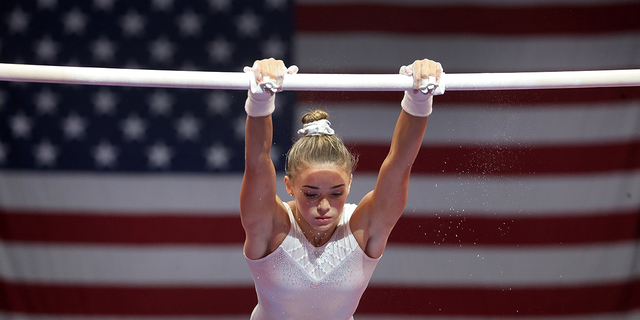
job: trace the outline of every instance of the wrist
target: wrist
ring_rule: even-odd
[[[258,93],[254,94],[249,91],[248,96],[245,103],[245,110],[248,115],[254,117],[260,117],[267,116],[273,113],[275,109],[275,94],[263,93]]]
[[[423,117],[428,117],[432,112],[432,106],[433,96],[429,94],[417,93],[415,94],[405,90],[405,93],[401,103],[402,108],[408,113],[414,116]]]

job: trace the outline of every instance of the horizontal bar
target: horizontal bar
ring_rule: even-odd
[[[249,75],[243,72],[217,72],[158,70],[58,66],[15,64],[0,64],[0,80],[5,81],[52,83],[95,85],[153,87],[247,90],[251,87]],[[442,79],[448,91],[502,90],[572,88],[640,86],[640,69],[623,70],[575,71],[495,73],[473,73],[445,74]],[[296,74],[284,76],[283,88],[288,91],[403,91],[412,89],[412,78],[397,74]]]

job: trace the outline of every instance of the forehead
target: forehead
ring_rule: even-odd
[[[331,187],[348,183],[350,179],[350,175],[342,168],[337,166],[316,166],[312,167],[306,168],[298,173],[294,178],[294,184],[298,184],[301,186],[309,185],[310,186],[324,186]]]

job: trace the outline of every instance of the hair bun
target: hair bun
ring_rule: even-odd
[[[328,113],[322,110],[318,109],[312,112],[308,112],[302,116],[302,123],[305,124],[311,123],[317,121],[324,119],[328,119],[329,117]]]

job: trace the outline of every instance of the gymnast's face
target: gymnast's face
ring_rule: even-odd
[[[294,213],[303,230],[310,228],[322,232],[332,230],[339,220],[350,189],[351,179],[351,175],[342,168],[334,165],[322,165],[320,166],[313,166],[306,168],[295,174],[293,178],[285,177],[285,183],[288,193],[295,198],[296,209]]]

